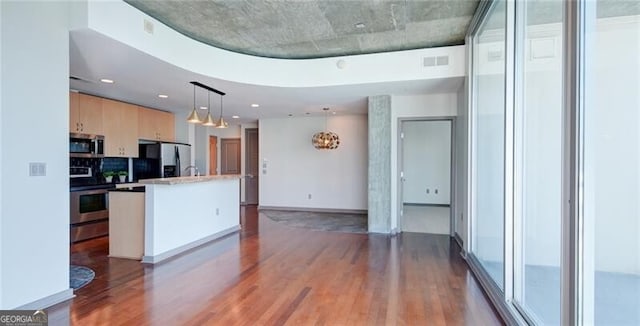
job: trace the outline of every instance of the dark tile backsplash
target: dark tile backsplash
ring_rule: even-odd
[[[115,171],[113,172],[122,171],[128,171],[128,158],[118,158],[108,157],[103,159],[103,162],[102,171]]]
[[[93,175],[98,175],[101,173],[102,169],[102,159],[98,158],[70,158],[70,167],[90,167],[92,170]]]
[[[159,160],[155,159],[135,158],[133,160],[133,181],[135,182],[139,180],[139,179],[158,178],[160,177],[160,165]]]
[[[128,171],[128,158],[70,158],[70,167],[91,167],[93,175],[97,177],[101,176],[103,171]]]

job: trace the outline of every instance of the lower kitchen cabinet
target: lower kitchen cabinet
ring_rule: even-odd
[[[110,213],[109,228],[109,257],[134,259],[139,260],[142,258],[144,251],[144,226],[145,204],[145,193],[128,191],[113,190],[109,192],[109,209]]]

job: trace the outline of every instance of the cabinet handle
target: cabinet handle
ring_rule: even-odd
[[[84,131],[83,123],[80,123],[80,131]]]

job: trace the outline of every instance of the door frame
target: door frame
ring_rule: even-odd
[[[209,175],[218,175],[218,161],[219,157],[218,152],[219,152],[218,147],[218,137],[214,135],[209,135],[209,140],[208,149],[209,153],[208,157],[209,161],[208,171],[207,171]],[[215,154],[215,160],[212,160],[211,148],[212,140],[214,140],[215,138],[215,144],[216,149]],[[212,166],[216,166],[215,167],[214,173],[211,173],[212,169]]]
[[[248,175],[247,171],[250,164],[249,159],[250,159],[248,142],[249,137],[249,133],[255,130],[256,134],[256,144],[258,147],[258,156],[256,157],[257,161],[255,162],[257,166],[256,172],[253,176],[253,178],[256,178],[258,183],[258,187],[256,190],[256,195],[257,201],[256,205],[258,205],[260,196],[259,191],[259,182],[260,182],[259,178],[260,174],[259,143],[259,127],[245,129],[244,140],[245,147],[244,150],[244,155],[245,159],[244,163],[245,169],[245,175],[244,186],[245,184],[244,193],[244,203],[248,205],[248,189],[249,189],[247,180],[246,175]]]
[[[401,175],[404,165],[403,159],[404,149],[402,135],[403,131],[402,127],[404,122],[427,121],[451,121],[450,174],[450,223],[450,229],[449,236],[457,239],[455,229],[457,224],[455,218],[456,204],[455,200],[457,175],[456,164],[455,146],[456,142],[456,116],[438,116],[436,117],[399,117],[397,123],[397,169],[396,173],[397,177],[397,205],[396,209],[398,218],[398,223],[397,227],[400,233],[405,231],[402,229],[403,219],[403,208],[404,204],[402,179]]]

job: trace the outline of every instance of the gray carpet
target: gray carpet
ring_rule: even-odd
[[[323,213],[315,212],[287,211],[273,210],[260,210],[260,214],[265,216],[274,221],[293,227],[303,228],[315,230],[330,231],[353,233],[367,233],[368,222],[366,214]]]
[[[92,281],[95,276],[95,272],[91,269],[83,266],[71,265],[70,268],[70,287],[75,290],[80,288],[86,285]]]

